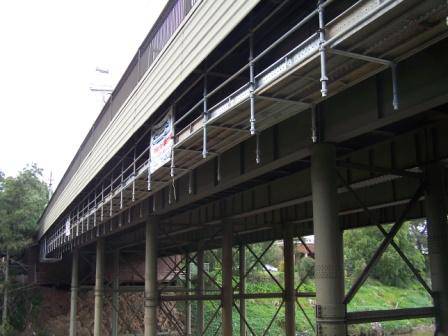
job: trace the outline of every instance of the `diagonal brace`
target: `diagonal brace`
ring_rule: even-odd
[[[377,227],[382,233],[387,238],[387,233],[385,229],[376,221],[371,212],[361,199],[358,194],[347,182],[338,170],[338,176],[345,186],[352,194],[367,215],[369,221]],[[403,252],[393,239],[392,239],[390,243],[391,245],[396,251],[404,261],[417,279],[429,294],[433,296],[432,290],[427,283],[420,274],[419,270],[415,268],[415,267],[412,263]]]
[[[346,295],[344,300],[344,304],[348,304],[353,298],[356,294],[359,289],[363,284],[366,280],[370,272],[377,263],[403,224],[409,211],[415,206],[422,195],[425,189],[425,184],[422,182],[414,195],[407,205],[399,219],[393,226],[372,257],[364,270],[350,289]]]

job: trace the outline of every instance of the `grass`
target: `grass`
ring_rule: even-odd
[[[431,299],[424,289],[416,285],[406,289],[386,286],[376,281],[368,280],[360,290],[348,306],[348,311],[391,309],[428,306],[432,304]],[[250,319],[249,324],[256,335],[263,335],[271,320],[281,304],[281,299],[253,299],[246,301],[247,315]],[[366,334],[374,328],[382,329],[386,335],[394,335],[400,333],[408,332],[416,327],[433,325],[433,319],[417,319],[381,323],[350,326],[349,331],[350,335]],[[299,335],[313,335],[315,326],[314,307],[315,302],[314,298],[300,298],[299,301],[304,311],[308,316],[312,325],[308,322],[300,308],[296,304],[296,328]],[[256,281],[247,280],[247,293],[256,293],[281,292],[278,286],[270,279],[257,275]],[[284,306],[282,306],[276,318],[265,335],[284,335]],[[205,307],[206,325],[217,307],[215,303],[206,302]],[[214,335],[220,325],[220,314],[217,314],[215,319],[211,324],[207,335]],[[239,333],[239,315],[234,307],[233,318],[234,335]],[[310,281],[302,285],[301,291],[315,292],[314,282]],[[247,334],[251,335],[249,329]],[[282,274],[278,274],[281,279]]]

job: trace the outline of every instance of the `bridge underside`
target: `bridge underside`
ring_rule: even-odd
[[[87,288],[95,282],[95,335],[101,335],[101,313],[104,293],[110,291],[116,307],[119,293],[138,291],[144,293],[144,335],[154,335],[165,327],[156,321],[159,314],[175,335],[232,334],[232,320],[240,320],[240,335],[254,334],[246,310],[246,300],[278,297],[280,304],[273,318],[281,311],[285,316],[285,335],[296,335],[296,311],[302,311],[301,299],[315,297],[316,318],[304,315],[318,335],[345,335],[349,324],[412,318],[435,317],[438,331],[448,333],[448,267],[446,210],[448,142],[448,39],[440,20],[446,13],[410,5],[390,12],[370,29],[343,39],[337,35],[338,19],[330,22],[327,33],[335,32],[334,45],[326,55],[326,79],[321,80],[321,51],[299,66],[292,66],[276,79],[265,85],[262,71],[257,78],[259,87],[224,114],[219,108],[211,111],[206,124],[201,113],[182,119],[193,105],[181,94],[175,109],[180,123],[172,164],[151,177],[141,173],[139,159],[146,149],[137,140],[122,152],[134,170],[130,184],[121,167],[121,189],[114,194],[113,181],[110,186],[111,198],[80,219],[71,229],[70,238],[56,232],[47,256],[65,261],[73,254],[72,297],[73,311],[76,315],[76,296],[79,288]],[[347,307],[387,248],[396,249],[416,278],[433,298],[434,306],[381,311],[350,312]],[[344,284],[343,231],[375,225],[385,235],[367,268],[352,285]],[[431,286],[395,244],[394,237],[406,220],[426,218],[431,266]],[[294,241],[308,235],[315,235],[316,293],[305,292],[296,273]],[[265,267],[261,256],[251,249],[252,243],[282,241],[284,256],[284,277],[280,280]],[[247,253],[256,259],[279,287],[272,293],[246,293],[245,278],[254,266],[246,263]],[[235,48],[215,71],[216,77],[235,72],[233,63],[248,46]],[[183,86],[191,88],[186,97],[201,97],[204,74],[200,70]],[[244,91],[246,72],[241,71],[223,96]],[[273,60],[291,49],[304,38],[299,34],[274,50]],[[216,331],[204,318],[204,304],[207,300],[216,308],[211,316],[221,321]],[[141,279],[131,284],[120,280],[118,268],[127,266]],[[215,278],[204,266],[204,257],[215,260],[223,271]],[[406,26],[387,25],[403,12],[409,13]],[[96,268],[78,270],[78,262],[96,257]],[[123,261],[131,255],[145,265],[145,273]],[[157,277],[157,258],[169,268],[167,274]],[[113,334],[118,332],[119,304],[111,320]],[[213,83],[213,71],[208,68],[206,77],[212,78],[209,91],[219,88],[219,82]],[[262,45],[268,28],[262,27],[256,44]],[[238,31],[223,43],[223,48],[243,34]],[[181,318],[171,312],[175,303],[183,313]],[[273,16],[287,17],[290,5]],[[261,68],[270,69],[271,60],[262,60]],[[190,276],[192,267],[198,269],[193,282]],[[271,9],[267,6],[258,8],[260,15]],[[225,48],[211,56],[210,65]],[[88,274],[96,269],[96,279]],[[320,90],[328,90],[324,99]],[[378,57],[370,60],[366,54]],[[392,224],[386,230],[382,224]],[[205,145],[208,153],[203,159]],[[153,182],[151,191],[146,187]]]

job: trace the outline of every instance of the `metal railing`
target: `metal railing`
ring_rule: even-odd
[[[70,233],[66,236],[63,222],[48,233],[44,245],[43,255],[56,250],[62,245],[84,233],[85,223],[87,227],[86,231],[96,227],[96,214],[99,208],[109,201],[110,214],[109,218],[116,214],[112,202],[115,196],[120,196],[118,214],[123,207],[123,191],[131,185],[132,191],[132,202],[135,202],[135,183],[142,170],[147,170],[150,163],[150,147],[147,139],[148,129],[122,157],[132,156],[133,160],[124,159],[116,163],[98,182],[91,192],[82,199],[76,206],[72,206],[71,210],[68,214],[70,225]],[[206,107],[207,99],[226,87],[229,82],[252,67],[258,61],[312,19],[320,18],[324,9],[336,0],[327,0],[318,3],[318,7],[305,16],[272,44],[256,55],[251,52],[252,57],[242,67],[212,90],[204,92],[204,96],[196,104],[174,121],[175,128],[181,126],[180,122],[184,121],[186,117],[196,112],[205,104],[204,114],[208,114],[218,108],[228,97],[210,108]],[[300,57],[296,57],[296,63],[313,55],[322,53],[322,45],[326,43],[317,32],[301,41],[297,46],[288,52],[282,57],[258,73],[251,72],[250,82],[232,94],[233,96],[243,89],[249,88],[250,92],[249,99],[254,100],[258,95],[258,91],[274,79],[268,76],[270,71],[286,60],[299,49],[312,41],[316,42],[311,52],[306,53]],[[164,38],[168,39],[174,31],[174,25],[170,25],[170,16],[175,24],[180,24],[181,20],[177,15],[181,12],[186,12],[185,0],[174,3],[179,7],[174,6],[165,18],[166,25],[160,24],[160,36],[154,35],[144,50],[150,50],[149,46],[156,47]],[[364,60],[389,66],[390,62],[375,58],[345,52],[343,56],[360,58]],[[263,20],[247,35],[242,38],[238,45],[251,40],[255,31],[267,20]],[[327,91],[324,81],[326,82],[325,65],[321,70],[322,75],[321,82],[321,93],[324,98]],[[233,50],[233,48],[223,55],[211,66],[207,70],[211,69],[220,62]],[[250,121],[255,130],[254,105],[250,105],[251,112]],[[203,148],[206,149],[206,128],[208,120],[203,124],[204,138]],[[382,4],[373,10],[375,14],[386,6]],[[148,191],[154,192],[149,186],[151,175],[149,171],[148,172]],[[331,45],[323,51],[329,52],[334,51]],[[282,99],[271,97],[263,97],[281,101]],[[339,37],[345,32],[337,34],[331,38]],[[206,84],[206,74],[201,77]],[[389,0],[384,3],[389,4],[396,0]],[[189,5],[193,6],[196,1],[190,1]],[[89,221],[93,215],[93,224]],[[394,109],[395,105],[395,89],[394,91]],[[326,61],[321,59],[321,65]],[[323,25],[323,30],[328,26]],[[251,50],[253,45],[249,43]],[[174,182],[174,174],[171,175]],[[175,168],[172,164],[171,169]]]
[[[75,171],[78,169],[83,159],[89,152],[109,123],[116,114],[147,71],[155,62],[170,40],[191,10],[201,0],[169,0],[155,24],[143,42],[138,49],[131,62],[108,99],[99,115],[78,150],[56,189],[49,203],[50,206],[53,199],[57,198],[67,185]]]

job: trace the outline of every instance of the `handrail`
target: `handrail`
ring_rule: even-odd
[[[110,111],[113,116],[120,108],[122,104],[114,104],[114,98],[118,97],[124,89],[130,87],[134,88],[143,77],[146,71],[157,59],[159,54],[167,45],[170,40],[189,13],[200,0],[169,0],[158,19],[136,52],[128,67],[123,74],[115,88],[81,144],[48,203],[49,206],[52,200],[63,190],[67,184],[70,171],[80,165],[82,159],[81,155],[86,149],[89,144],[95,143],[94,134],[103,117]],[[130,83],[130,75],[136,71],[138,71],[137,78],[135,83]],[[43,218],[47,211],[47,208],[41,216],[39,220]]]
[[[215,88],[206,94],[192,107],[177,120],[174,122],[174,126],[176,126],[191,114],[196,109],[200,107],[203,103],[205,101],[214,95],[249,68],[253,64],[261,59],[273,49],[289,37],[296,31],[308,22],[319,13],[318,9],[315,9],[307,15],[295,25],[272,44],[239,69],[232,75],[221,83]],[[123,187],[124,177],[125,172],[134,164],[130,164],[126,169],[122,168],[121,172],[114,180],[113,176],[113,172],[123,160],[117,162],[111,170],[111,174],[106,174],[100,181],[98,185],[104,182],[104,180],[110,176],[112,176],[110,195],[112,195],[118,190]],[[260,24],[255,27],[243,38],[237,43],[239,45],[248,39],[251,34],[252,34],[263,25]],[[86,209],[87,215],[89,217],[89,209],[92,202],[87,201],[87,203],[82,209]],[[330,4],[336,0],[327,0],[321,4],[322,9]],[[222,55],[208,70],[220,63],[225,55]],[[147,134],[146,131],[135,143],[139,143]],[[126,156],[134,150],[135,145],[128,150],[124,156]],[[88,194],[79,202],[82,203],[87,199],[89,199],[90,194]],[[266,22],[268,18],[264,18],[263,22]],[[146,148],[139,156],[146,152]],[[115,182],[118,182],[116,187],[114,188]],[[177,0],[177,2],[184,0]]]
[[[201,106],[207,99],[215,94],[229,83],[240,75],[272,50],[282,42],[292,35],[296,31],[307,23],[315,16],[319,14],[319,7],[304,17],[295,25],[274,42],[243,66],[236,72],[217,86],[217,87],[207,93],[192,107],[177,120],[174,123],[174,127],[187,118],[193,111]],[[151,159],[147,159],[136,168],[136,160],[139,160],[150,151],[150,147],[145,147],[137,157],[135,155],[135,150],[140,143],[147,135],[149,131],[146,131],[137,139],[136,144],[129,149],[124,156],[134,151],[134,161],[125,167],[123,167],[124,158],[120,161],[116,163],[110,173],[105,175],[100,181],[97,187],[107,179],[105,178],[111,178],[110,189],[109,193],[104,197],[113,196],[115,192],[122,192],[124,187],[125,182],[133,176],[143,167],[149,163]],[[83,203],[87,198],[87,203],[82,209],[80,217],[78,209],[77,225],[87,217],[88,218],[92,213],[90,207],[94,203],[96,207],[96,201],[99,196],[96,193],[97,188],[94,188],[94,199],[89,202],[92,192],[85,196],[80,203]],[[64,231],[59,228],[49,237],[55,237],[49,241],[52,243],[59,238],[58,236],[63,235]],[[336,0],[328,0],[319,4],[320,9],[325,8]],[[254,31],[260,27],[258,24],[250,33],[240,40],[237,45],[243,43]],[[274,65],[281,61],[281,59],[276,62],[256,75],[255,78],[258,78],[267,71]],[[114,179],[113,175],[115,169],[122,163],[121,173]],[[316,33],[300,43],[294,50],[312,39],[316,37]],[[222,60],[221,56],[213,65],[204,72],[203,76],[206,76],[208,71]],[[211,110],[220,104],[218,102]],[[384,2],[387,4],[392,0]],[[132,172],[127,174],[131,168]],[[236,91],[243,89],[244,86]],[[65,237],[63,237],[63,242],[65,241]],[[221,100],[225,101],[227,98]]]
[[[176,125],[182,121],[188,116],[197,108],[201,105],[204,100],[209,98],[215,94],[233,80],[250,67],[251,63],[255,63],[277,46],[289,37],[296,31],[311,20],[315,16],[319,13],[319,9],[315,9],[306,16],[294,26],[284,34],[268,47],[238,70],[238,71],[228,78],[214,89],[209,92],[202,98],[189,110],[180,118],[173,124]],[[321,5],[323,9],[336,0],[327,0]],[[249,35],[245,36],[239,43],[241,43],[247,39]],[[221,60],[220,58],[217,63],[216,61],[213,66],[216,66]],[[258,29],[260,26],[259,24],[256,28]],[[253,29],[252,32],[256,30],[257,29]]]

